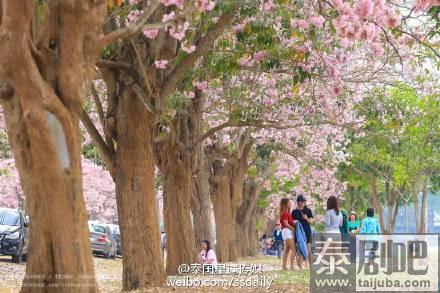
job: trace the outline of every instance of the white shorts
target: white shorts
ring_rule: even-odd
[[[291,230],[287,228],[283,228],[281,232],[282,232],[282,236],[283,240],[292,239],[293,239],[293,237],[292,230]]]

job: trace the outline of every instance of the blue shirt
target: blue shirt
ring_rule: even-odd
[[[379,223],[377,219],[372,217],[367,217],[362,220],[360,234],[366,234],[366,240],[372,241],[376,241],[380,238],[377,235],[381,233]]]

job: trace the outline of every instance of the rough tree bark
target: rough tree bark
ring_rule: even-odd
[[[177,274],[179,265],[195,263],[197,258],[194,232],[191,220],[191,208],[190,203],[191,199],[192,175],[191,153],[184,150],[179,151],[170,141],[160,148],[160,161],[159,165],[164,178],[163,189],[164,187],[164,222],[167,235],[167,274]]]
[[[168,253],[167,258],[167,274],[174,274],[178,272],[179,265],[197,262],[197,255],[194,226],[197,226],[198,232],[205,231],[207,226],[209,227],[209,200],[206,188],[207,174],[207,168],[200,139],[202,135],[201,123],[205,98],[200,90],[195,89],[195,96],[191,103],[187,104],[176,116],[171,126],[171,131],[164,139],[160,139],[156,145],[156,155],[158,159],[158,165],[164,178],[164,217],[167,236]],[[191,210],[195,211],[193,215],[194,227],[191,219]],[[201,177],[196,180],[196,176]]]
[[[255,206],[255,209],[254,214],[252,218],[251,230],[253,229],[254,233],[250,234],[253,235],[253,241],[250,243],[254,246],[254,250],[257,254],[260,248],[260,237],[265,233],[271,235],[269,234],[273,232],[273,227],[275,226],[276,220],[274,219],[268,219],[265,213],[265,208],[257,206]],[[266,225],[261,225],[261,223],[266,223]]]
[[[160,159],[159,166],[165,178],[164,189],[164,205],[165,227],[167,231],[168,250],[167,261],[167,274],[176,273],[179,265],[184,263],[188,264],[195,261],[197,256],[195,242],[194,229],[191,224],[190,211],[193,181],[192,177],[200,167],[197,157],[196,150],[201,142],[199,138],[200,134],[203,108],[203,100],[199,91],[195,91],[196,98],[187,108],[182,110],[174,119],[174,126],[165,144],[160,144],[156,154]],[[176,66],[172,70],[160,83],[160,93],[159,98],[162,104],[177,88],[180,80],[184,73],[192,68],[198,59],[208,53],[215,41],[232,21],[238,6],[234,3],[229,13],[222,15],[219,20],[206,35],[196,40],[197,48],[196,52],[190,55]],[[205,215],[196,215],[197,225],[200,228],[200,218]],[[179,168],[183,173],[179,175]],[[204,204],[208,203],[205,198]],[[199,194],[205,196],[206,194]]]
[[[258,213],[258,209],[259,208],[255,207],[251,217],[249,225],[249,229],[246,235],[249,237],[249,245],[251,252],[250,256],[254,256],[257,255],[259,248],[259,240],[257,227]]]
[[[99,133],[90,119],[84,111],[81,120],[97,146],[116,185],[116,195],[123,251],[123,290],[133,290],[146,288],[163,284],[165,277],[163,267],[163,261],[161,257],[159,225],[155,184],[155,158],[151,142],[154,136],[155,116],[147,110],[135,91],[134,80],[140,78],[133,69],[129,74],[110,68],[102,68],[101,71],[107,87],[108,105],[106,113],[104,114],[98,97],[94,92],[95,104],[101,113],[100,118],[104,131],[104,139]],[[134,57],[133,47],[125,46],[121,50],[120,58],[127,60]]]
[[[222,262],[233,261],[237,261],[237,244],[235,228],[237,210],[241,204],[243,183],[245,175],[247,171],[247,163],[248,155],[252,145],[248,140],[248,132],[240,136],[240,141],[238,151],[227,159],[224,165],[221,160],[214,160],[212,164],[212,173],[210,178],[211,186],[211,194],[213,203],[216,228],[216,237],[217,241],[216,249],[218,258]]]
[[[236,252],[234,256],[235,244],[234,222],[230,219],[234,219],[234,212],[231,201],[231,193],[229,176],[224,175],[216,181],[215,188],[211,191],[216,227],[216,252],[218,260],[222,262],[232,261],[236,260]]]
[[[162,283],[164,279],[161,269],[155,270],[157,274],[145,273],[157,267],[160,262],[159,241],[156,231],[157,216],[155,207],[153,162],[158,158],[153,150],[156,144],[157,134],[161,126],[161,120],[166,100],[176,89],[181,78],[195,63],[201,56],[205,55],[226,27],[231,23],[237,9],[235,4],[229,13],[221,16],[216,24],[204,35],[198,34],[198,39],[194,40],[198,49],[177,64],[169,64],[166,70],[157,70],[153,61],[161,59],[174,60],[179,52],[177,41],[162,29],[154,41],[139,35],[140,31],[133,32],[130,28],[117,28],[102,38],[103,44],[108,44],[120,38],[125,38],[120,49],[113,53],[114,58],[100,64],[120,71],[112,73],[117,77],[113,83],[111,75],[104,76],[108,89],[114,93],[109,93],[109,106],[104,123],[105,139],[101,137],[85,113],[82,119],[115,179],[117,191],[118,205],[128,205],[118,208],[121,220],[122,246],[124,251],[149,251],[136,259],[124,260],[124,289],[134,289]],[[170,229],[174,229],[168,220],[168,260],[173,262],[173,266],[167,265],[169,271],[175,271],[177,262],[190,255],[189,250],[181,249],[181,242],[195,237],[178,238],[174,242]],[[170,196],[174,197],[172,180],[178,180],[177,184],[186,184],[186,176],[180,177],[173,174],[168,177],[166,185],[168,197],[164,209],[171,213],[170,218],[187,219],[187,211],[181,211],[182,207],[169,207]],[[160,23],[163,14],[171,9],[160,5],[160,1],[156,0],[142,3],[145,12],[140,19],[153,23]],[[131,161],[133,171],[125,175],[118,169],[124,167],[124,157]],[[124,109],[131,107],[133,112],[120,110],[121,98],[131,102],[131,106],[125,105]],[[128,214],[131,204],[141,203],[141,208],[148,207],[142,212],[138,209]],[[139,231],[145,234],[146,241],[139,241]],[[184,247],[195,246],[194,242],[190,240]],[[175,258],[171,255],[182,253],[182,257]],[[132,93],[120,95],[123,91]],[[119,66],[128,62],[129,66]],[[170,243],[180,243],[171,247]],[[189,201],[185,198],[181,199],[185,202]],[[129,128],[131,132],[123,131]],[[129,224],[122,223],[129,220]],[[126,253],[123,258],[128,257]]]
[[[116,192],[121,231],[121,235],[123,251],[123,284],[124,290],[132,290],[159,285],[164,282],[163,262],[160,251],[160,239],[155,182],[155,161],[151,142],[153,135],[153,125],[152,116],[147,112],[138,98],[129,87],[121,87],[122,91],[118,100],[117,114],[118,118],[116,125],[117,142],[115,166],[115,174]]]
[[[82,106],[81,98],[86,94],[84,90],[90,81],[92,70],[100,50],[95,41],[101,32],[106,12],[106,3],[102,1],[47,1],[43,24],[38,29],[39,34],[33,38],[30,33],[37,28],[31,28],[36,12],[37,1],[2,1],[0,3],[2,13],[0,29],[0,42],[2,46],[0,53],[0,97],[5,114],[9,137],[17,167],[26,197],[26,204],[30,219],[30,228],[29,253],[25,280],[22,288],[22,292],[97,292],[87,226],[87,215],[82,190],[81,167],[81,138],[79,128],[79,118]],[[69,276],[68,280],[64,278],[56,278],[57,274]],[[56,289],[50,289],[47,284],[56,284]],[[66,282],[71,283],[73,287],[63,286]],[[45,276],[37,279],[34,275]]]
[[[260,185],[254,180],[250,180],[243,188],[243,196],[242,203],[240,207],[237,212],[236,223],[236,227],[237,249],[238,256],[252,256],[256,254],[251,245],[252,237],[250,237],[249,233],[251,230],[251,219],[255,211],[255,207],[259,197]]]
[[[196,246],[204,240],[207,240],[213,243],[213,233],[211,225],[212,204],[210,195],[209,174],[209,165],[205,155],[204,147],[201,143],[196,152],[199,167],[194,175],[191,198],[191,209],[193,217]]]

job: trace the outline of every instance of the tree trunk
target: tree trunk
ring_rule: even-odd
[[[421,210],[420,228],[418,232],[419,233],[423,234],[428,232],[426,222],[427,224],[427,207],[428,191],[428,187],[432,173],[432,171],[430,171],[423,185],[422,191],[422,195]]]
[[[382,206],[381,205],[379,195],[377,189],[376,177],[372,177],[369,182],[370,184],[371,193],[373,204],[377,214],[378,214],[381,231],[385,231],[385,227],[384,223]]]
[[[182,264],[191,264],[196,262],[197,258],[196,245],[194,236],[194,232],[191,221],[191,198],[192,174],[191,155],[187,152],[179,152],[171,143],[167,143],[161,150],[161,158],[159,166],[164,177],[164,220],[167,237],[167,274],[174,274],[178,273],[178,267]]]
[[[254,256],[258,253],[259,247],[259,240],[257,226],[257,208],[255,207],[250,220],[249,225],[249,229],[246,234],[249,239],[250,256]]]
[[[216,250],[217,256],[220,262],[237,261],[237,256],[235,251],[235,221],[234,212],[232,208],[230,183],[229,176],[222,176],[216,186],[212,193],[212,197],[216,227]]]
[[[191,209],[193,217],[196,245],[199,245],[203,240],[207,240],[213,243],[213,236],[211,224],[212,207],[210,195],[209,176],[209,166],[204,154],[203,147],[199,146],[201,150],[198,154],[199,162],[199,168],[193,179],[193,183],[191,197]]]
[[[394,206],[393,216],[390,229],[390,233],[393,233],[394,231],[396,221],[398,213],[399,213],[400,195],[396,195],[396,197],[397,197],[395,201]]]
[[[236,214],[237,210],[241,204],[243,183],[245,175],[247,171],[247,158],[252,144],[246,144],[239,158],[235,157],[231,157],[224,165],[219,161],[214,161],[213,166],[212,192],[216,228],[217,248],[220,252],[221,262],[237,261],[237,248],[235,227],[236,223]]]
[[[394,213],[396,212],[395,207],[396,196],[396,191],[390,189],[390,185],[388,181],[385,184],[385,189],[386,195],[385,193],[387,205],[387,215],[386,226],[386,230],[383,231],[383,233],[392,233],[393,229],[392,224],[393,226]]]
[[[418,190],[419,183],[419,179],[417,178],[414,183],[411,193],[412,193],[413,201],[415,224],[416,232],[420,230],[419,203],[419,188]]]
[[[251,247],[249,234],[252,215],[255,210],[255,206],[257,202],[259,195],[259,185],[255,182],[251,182],[245,185],[243,189],[243,198],[242,203],[240,207],[237,212],[236,227],[237,249],[238,256],[249,256],[253,255],[253,251]]]
[[[92,292],[96,290],[94,276],[94,272],[87,226],[87,214],[82,189],[80,158],[80,147],[79,122],[78,117],[71,117],[72,126],[76,126],[68,150],[64,148],[58,149],[57,142],[65,140],[62,132],[54,133],[51,129],[53,125],[47,118],[47,112],[36,104],[29,108],[29,104],[15,98],[4,105],[8,132],[17,166],[26,196],[26,204],[30,219],[30,229],[28,259],[26,269],[27,276],[44,275],[44,279],[25,278],[23,292],[45,292],[46,288],[26,287],[26,283],[51,284],[62,285],[66,280],[56,279],[55,274],[62,274],[72,276],[71,283],[87,283],[93,287],[81,290]],[[62,164],[62,152],[68,152],[68,166]],[[75,292],[72,288],[59,287],[59,292]],[[24,112],[33,113],[25,120],[23,116]],[[79,275],[88,275],[89,279],[80,279]]]
[[[130,88],[124,87],[117,105],[117,144],[115,165],[116,179],[116,193],[121,234],[123,257],[123,290],[132,290],[161,285],[164,281],[163,263],[161,254],[156,192],[155,187],[155,162],[152,145],[153,135],[153,118],[145,109],[141,102],[135,95]]]
[[[355,188],[353,186],[349,185],[349,189],[350,197],[350,210],[355,210]]]
[[[391,202],[387,201],[387,212],[386,229],[383,231],[381,232],[386,233],[391,233],[392,231],[392,227],[391,229],[392,224],[392,220],[394,215],[394,206],[395,206],[393,202]]]
[[[25,281],[22,288],[22,292],[93,292],[97,291],[87,226],[87,215],[82,190],[81,159],[81,139],[79,127],[79,118],[81,107],[81,97],[85,96],[84,89],[90,81],[90,75],[100,49],[94,42],[100,33],[106,12],[105,5],[89,1],[71,2],[47,1],[45,14],[40,29],[38,39],[33,39],[30,33],[37,10],[37,1],[0,1],[2,15],[0,30],[0,43],[2,47],[0,54],[0,101],[3,105],[8,134],[17,167],[26,197],[26,207],[30,218],[29,247]],[[60,274],[69,278],[57,278]]]

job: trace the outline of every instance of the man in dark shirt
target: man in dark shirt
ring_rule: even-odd
[[[312,261],[311,252],[311,242],[312,232],[310,224],[312,223],[313,219],[313,214],[311,210],[306,205],[306,198],[302,195],[298,195],[296,200],[297,202],[297,208],[292,211],[292,215],[293,219],[298,221],[302,225],[307,241],[308,253],[308,257],[309,267]],[[302,264],[302,260],[298,260],[298,265],[301,269]]]
[[[278,258],[281,258],[282,253],[284,249],[283,240],[281,230],[281,226],[280,222],[277,222],[273,233],[273,238],[275,242],[275,245],[277,249],[277,254]]]

